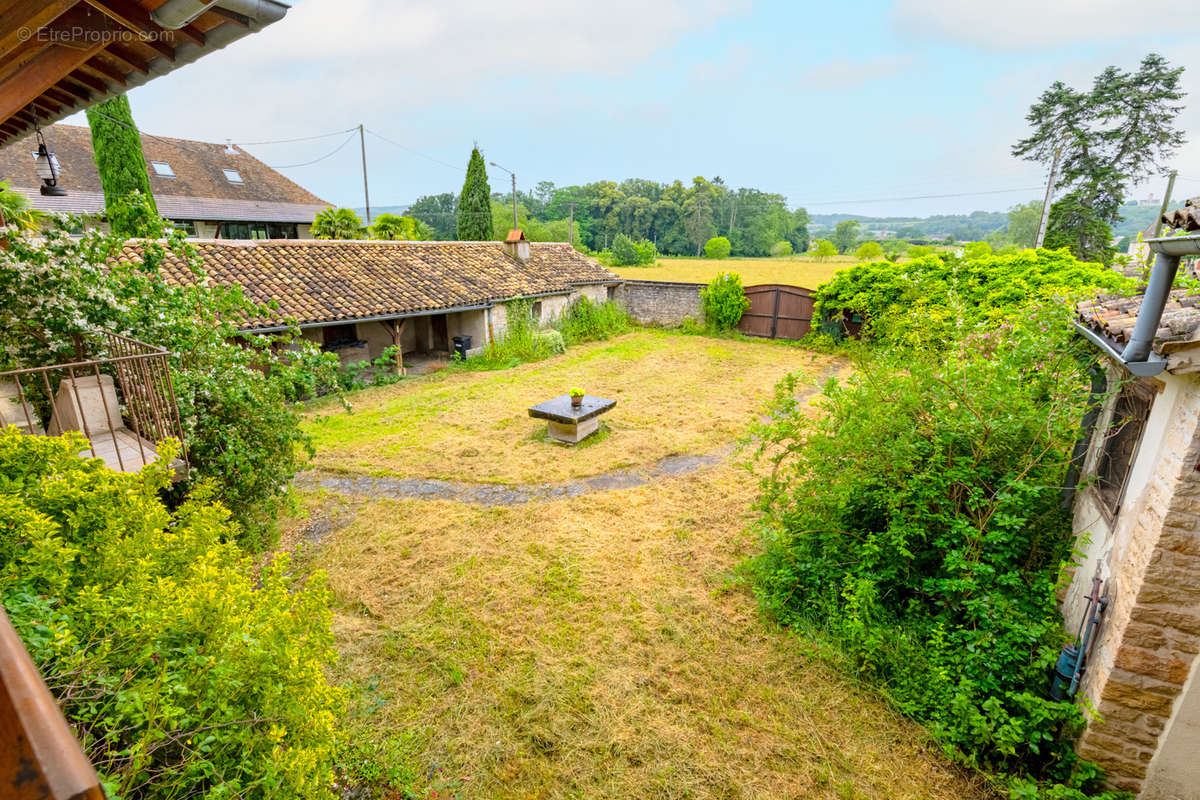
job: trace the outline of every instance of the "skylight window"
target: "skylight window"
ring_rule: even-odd
[[[150,163],[156,174],[162,177],[176,177],[175,173],[169,163],[161,161],[151,161]]]
[[[238,171],[234,169],[224,168],[223,172],[229,183],[242,184],[243,180]]]

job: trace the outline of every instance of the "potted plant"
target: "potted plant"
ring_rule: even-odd
[[[577,408],[581,406],[585,394],[583,389],[576,387],[570,389],[569,392],[572,406]]]

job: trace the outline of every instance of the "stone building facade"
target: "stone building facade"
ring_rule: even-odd
[[[1153,346],[1165,369],[1152,377],[1134,377],[1115,359],[1107,359],[1107,391],[1092,433],[1084,466],[1085,487],[1076,494],[1074,518],[1081,556],[1063,604],[1065,621],[1073,634],[1083,612],[1093,576],[1103,579],[1109,604],[1079,692],[1096,713],[1078,744],[1079,753],[1105,767],[1111,785],[1134,792],[1140,800],[1182,800],[1200,797],[1200,634],[1200,339],[1200,313],[1191,297],[1178,290],[1173,293]],[[1083,325],[1112,340],[1127,339],[1142,298],[1111,298],[1080,305]]]

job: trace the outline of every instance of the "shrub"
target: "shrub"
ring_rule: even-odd
[[[561,336],[545,337],[532,315],[532,304],[528,299],[518,298],[505,304],[506,322],[502,332],[493,338],[483,349],[482,353],[467,360],[463,367],[474,370],[493,370],[510,368],[520,363],[540,360],[563,351],[565,346]]]
[[[964,248],[964,257],[970,259],[974,259],[986,257],[993,254],[993,250],[990,244],[985,241],[978,241],[967,244]]]
[[[656,246],[652,241],[643,239],[634,243],[635,248],[637,252],[637,265],[645,265],[650,266],[655,264],[657,259],[658,253]]]
[[[628,331],[631,326],[630,318],[623,307],[616,303],[609,301],[594,303],[586,297],[582,297],[567,307],[559,322],[559,330],[568,345],[603,339]]]
[[[838,254],[837,248],[831,241],[824,239],[819,239],[814,242],[812,251],[815,260],[819,262],[824,262],[829,260]]]
[[[721,273],[714,278],[705,289],[701,290],[702,305],[707,323],[711,328],[720,331],[734,329],[751,303],[745,295],[740,276],[733,273]]]
[[[111,795],[122,799],[199,796],[214,798],[331,797],[335,735],[340,723],[341,693],[327,684],[324,673],[335,657],[325,576],[319,571],[302,584],[290,577],[287,556],[280,556],[259,571],[231,540],[238,538],[225,509],[212,501],[203,486],[172,515],[155,494],[169,485],[169,469],[154,463],[136,474],[119,474],[76,454],[86,447],[81,436],[33,437],[0,430],[0,599]]]
[[[731,242],[725,237],[719,236],[708,239],[704,247],[704,253],[706,258],[715,259],[723,259],[729,257],[731,250]]]
[[[862,314],[868,323],[867,335],[880,339],[911,344],[935,345],[952,338],[960,315],[971,321],[998,320],[1026,302],[1056,298],[1077,299],[1102,289],[1121,290],[1131,283],[1120,274],[1099,264],[1079,262],[1066,251],[1026,250],[1014,255],[961,260],[950,257],[928,256],[901,264],[882,261],[860,264],[838,271],[833,279],[816,290],[816,313],[821,319],[839,318],[845,310]],[[910,325],[914,313],[926,321],[923,325]]]
[[[877,242],[873,241],[869,241],[861,244],[857,249],[855,254],[856,258],[868,261],[878,259],[883,256],[883,247]]]
[[[788,256],[793,254],[793,244],[789,241],[780,241],[771,246],[770,251],[770,255],[774,257],[779,257]]]
[[[1076,759],[1070,741],[1084,720],[1076,704],[1045,699],[1048,675],[1064,637],[1054,589],[1075,540],[1061,493],[1087,399],[1087,346],[1072,334],[1067,313],[1059,307],[1050,312],[1022,311],[1002,325],[966,316],[951,327],[958,332],[944,350],[875,348],[849,379],[827,383],[816,416],[796,397],[794,376],[780,383],[768,414],[754,432],[761,442],[758,456],[771,462],[758,505],[765,552],[754,564],[757,592],[767,611],[784,623],[823,629],[849,657],[857,671],[878,681],[902,711],[926,723],[934,736],[968,764],[1009,774],[1014,797],[1082,798],[1095,789],[1097,769]],[[924,324],[921,310],[904,315],[911,328]]]
[[[907,249],[906,254],[910,259],[915,259],[933,255],[935,251],[932,246],[914,245],[910,244]]]

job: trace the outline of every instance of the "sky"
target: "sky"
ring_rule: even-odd
[[[664,181],[720,176],[728,184],[778,193],[811,212],[917,216],[1007,208],[1042,196],[1047,168],[1011,157],[1010,146],[1025,134],[1027,108],[1055,79],[1083,89],[1106,64],[1131,69],[1151,50],[1184,65],[1200,44],[1200,16],[1175,14],[1167,25],[1147,20],[1144,2],[1121,0],[1008,0],[1003,4],[937,0],[863,0],[852,5],[791,0],[507,0],[298,0],[281,22],[129,94],[135,119],[145,133],[220,142],[228,139],[337,206],[364,205],[357,125],[365,125],[371,206],[407,204],[421,195],[460,191],[470,147],[477,142],[487,158],[515,172],[523,191],[544,180],[563,185],[638,177]],[[1184,73],[1188,107],[1179,122],[1191,139],[1171,165],[1181,173],[1175,197],[1200,195],[1200,70],[1199,66]],[[489,167],[492,190],[507,191],[509,174]],[[1135,190],[1135,198],[1161,196],[1164,178]],[[336,133],[307,141],[259,144]]]

